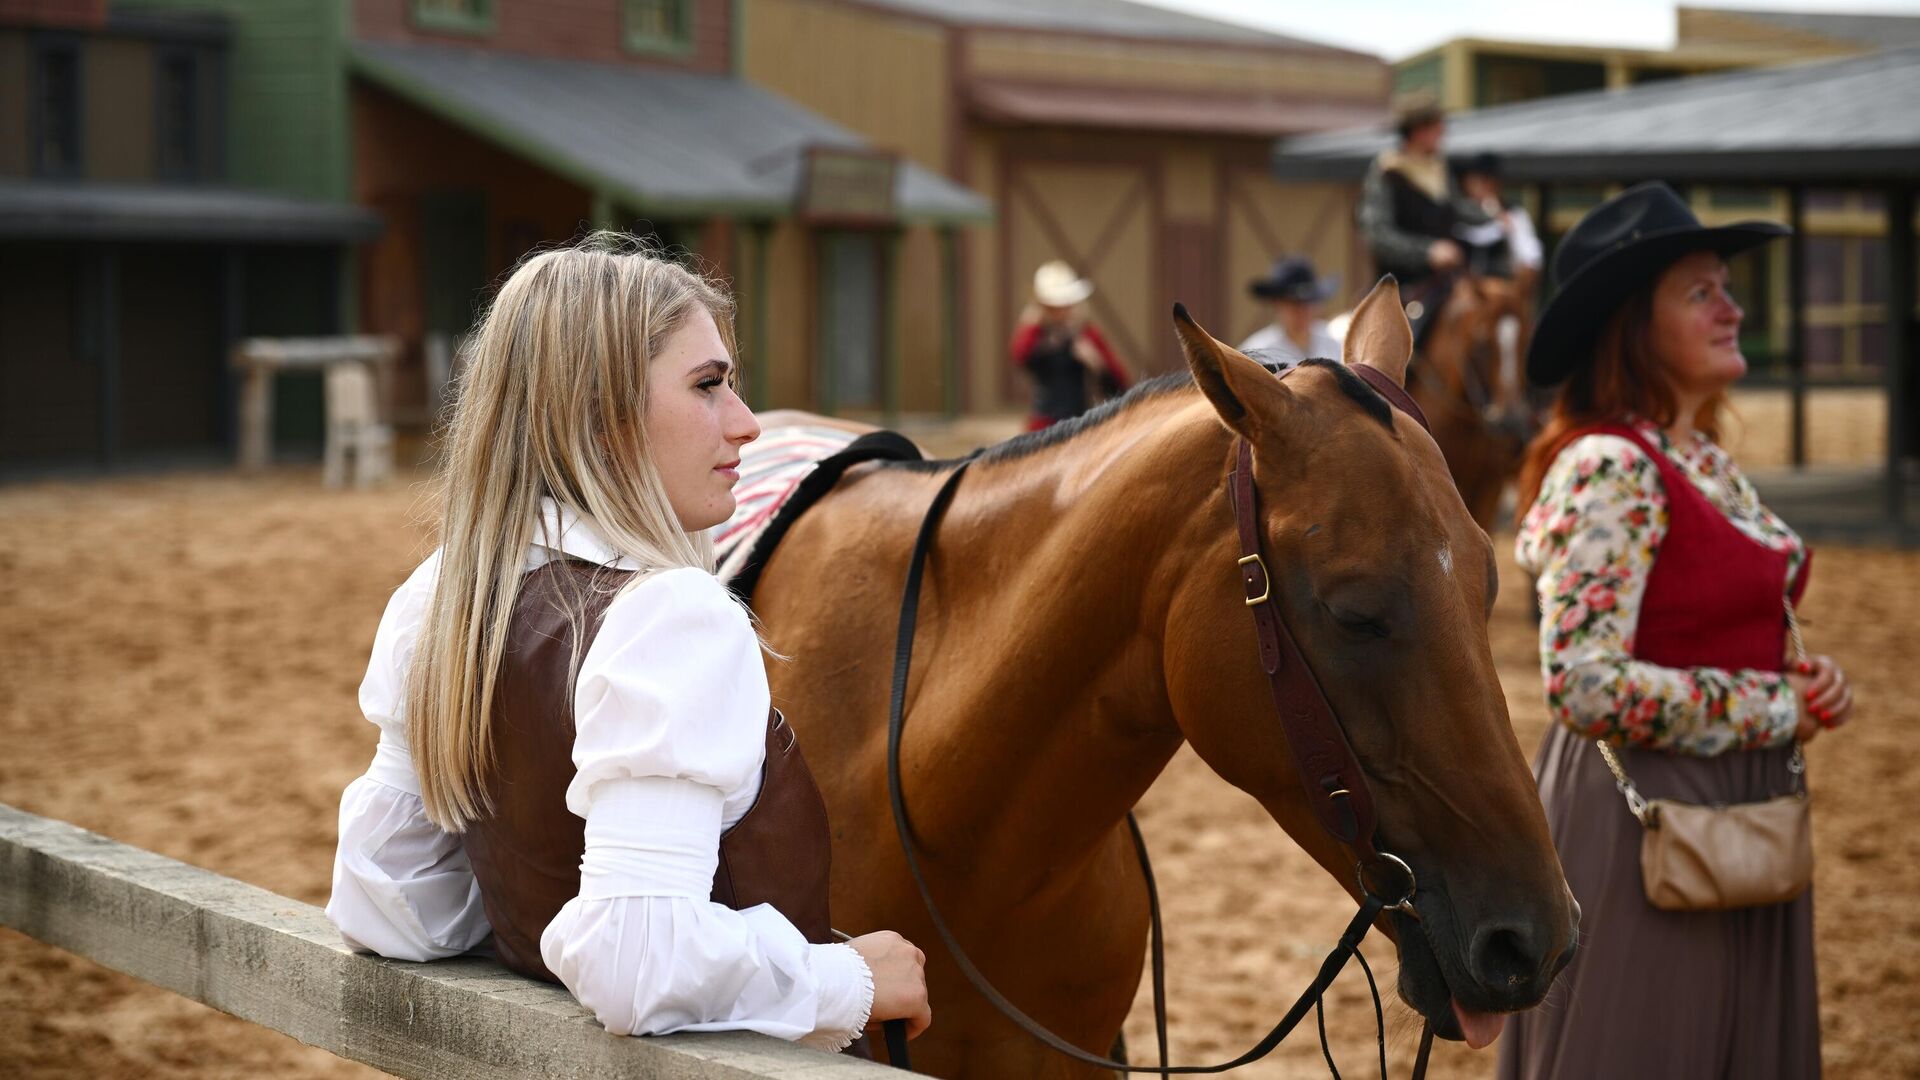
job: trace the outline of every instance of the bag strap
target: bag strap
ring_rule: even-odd
[[[1616,788],[1620,791],[1627,804],[1629,810],[1644,827],[1656,827],[1658,818],[1657,809],[1639,791],[1627,773],[1612,746],[1604,740],[1595,739],[1595,744],[1615,779]],[[1790,597],[1782,597],[1789,642],[1789,661],[1803,661],[1808,656],[1793,602]],[[1806,764],[1802,748],[1797,741],[1787,767],[1794,777],[1800,794],[1806,795],[1805,778]]]
[[[1595,745],[1599,749],[1615,779],[1616,787],[1623,795],[1630,811],[1643,826],[1651,828],[1657,824],[1657,809],[1639,793],[1611,746],[1603,740],[1595,740]],[[1782,597],[1788,636],[1788,660],[1790,664],[1804,661],[1808,657],[1791,594]],[[1719,474],[1720,482],[1732,505],[1744,516],[1750,516],[1756,511],[1751,495],[1735,481],[1730,471]],[[1787,767],[1795,778],[1801,796],[1806,795],[1805,778],[1806,765],[1802,748],[1797,741]]]

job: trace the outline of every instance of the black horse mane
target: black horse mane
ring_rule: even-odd
[[[1194,385],[1190,371],[1180,370],[1143,381],[1118,398],[1112,399],[1077,417],[1013,437],[980,451],[976,460],[983,464],[1021,459],[1072,440],[1084,432],[1101,425],[1142,403]],[[1378,392],[1339,361],[1320,358],[1304,360],[1299,366],[1329,368],[1334,374],[1339,388],[1375,419],[1392,429],[1392,407]],[[880,467],[917,472],[935,473],[950,470],[960,459],[931,459],[914,461],[887,461]],[[1277,365],[1262,364],[1274,371]]]

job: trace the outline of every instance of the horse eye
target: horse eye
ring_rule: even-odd
[[[1336,623],[1346,630],[1357,635],[1373,638],[1387,638],[1391,632],[1385,623],[1377,619],[1351,612],[1328,607],[1329,611]]]

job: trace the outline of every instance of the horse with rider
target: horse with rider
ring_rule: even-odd
[[[1434,105],[1419,102],[1402,110],[1397,120],[1398,141],[1371,164],[1363,182],[1357,214],[1360,230],[1378,268],[1400,280],[1417,353],[1409,388],[1427,412],[1462,497],[1481,526],[1492,528],[1506,484],[1514,477],[1534,424],[1522,371],[1533,291],[1542,258],[1542,245],[1525,208],[1501,198],[1501,161],[1491,153],[1477,154],[1451,169],[1442,149],[1446,116]]]

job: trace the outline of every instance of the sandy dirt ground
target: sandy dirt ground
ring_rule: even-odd
[[[384,599],[427,548],[413,489],[358,494],[321,491],[316,470],[290,469],[251,479],[215,474],[0,487],[0,800],[317,904],[325,901],[339,790],[366,766],[375,734],[356,712],[355,691]],[[1920,833],[1904,817],[1920,800],[1920,682],[1910,658],[1920,654],[1920,553],[1826,549],[1805,609],[1809,642],[1849,666],[1861,699],[1857,724],[1814,745],[1819,950],[1827,1073],[1839,1079],[1920,1075]],[[1221,1060],[1254,1042],[1308,978],[1350,913],[1344,895],[1244,799],[1183,752],[1141,807],[1167,909],[1174,1052],[1180,1061]],[[378,1074],[0,929],[0,1076],[301,1080]],[[1509,558],[1491,637],[1520,743],[1530,757],[1545,721],[1523,585]],[[1358,971],[1349,969],[1329,999],[1334,1050],[1348,1075],[1364,1075],[1372,1049],[1372,1015]],[[1311,1031],[1303,1029],[1273,1059],[1242,1071],[1248,1077],[1325,1076]],[[1433,1075],[1451,1079],[1491,1075],[1491,1056],[1442,1045]],[[1391,1001],[1387,1019],[1396,1074],[1404,1075],[1417,1033],[1408,1010]],[[1127,1033],[1137,1054],[1152,1046],[1145,990]],[[1390,948],[1376,938],[1369,951],[1385,984],[1395,975]],[[1852,451],[1816,442],[1816,458]]]

